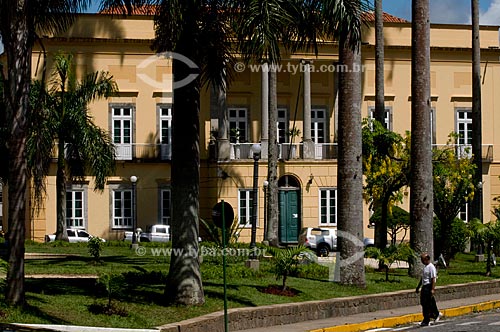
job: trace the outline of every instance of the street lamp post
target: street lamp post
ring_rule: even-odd
[[[130,180],[132,184],[132,231],[133,229],[132,236],[132,248],[135,249],[138,247],[137,238],[137,234],[136,230],[137,226],[137,203],[136,196],[137,189],[136,187],[138,178],[134,175],[130,176]]]
[[[251,148],[253,155],[254,162],[253,169],[253,194],[252,205],[251,228],[251,235],[250,252],[251,250],[250,259],[255,261],[257,258],[255,250],[256,244],[256,237],[257,215],[257,211],[258,189],[258,162],[260,158],[261,148],[261,144],[253,144]]]
[[[267,194],[269,182],[266,179],[263,183],[264,197],[264,209],[263,226],[264,234],[263,239],[265,244],[267,245],[269,244],[267,238]]]

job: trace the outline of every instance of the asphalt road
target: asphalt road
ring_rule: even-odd
[[[443,319],[435,325],[431,325],[427,327],[419,327],[417,322],[411,325],[392,328],[382,328],[369,330],[365,332],[394,331],[410,331],[433,332],[500,332],[500,310],[496,310],[494,311],[484,312],[465,316]]]

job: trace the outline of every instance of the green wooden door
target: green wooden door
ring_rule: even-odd
[[[284,244],[298,243],[298,237],[301,225],[300,214],[300,208],[299,204],[300,200],[300,191],[295,188],[291,190],[286,190],[280,189],[279,194],[279,234],[280,242]]]

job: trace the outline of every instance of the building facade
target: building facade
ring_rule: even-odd
[[[102,193],[94,192],[92,179],[79,183],[67,184],[67,226],[85,229],[92,234],[110,239],[121,239],[124,231],[133,228],[133,188],[130,176],[137,176],[137,225],[143,229],[150,224],[169,223],[171,206],[170,177],[173,87],[171,60],[155,55],[150,48],[154,33],[152,17],[139,15],[124,17],[99,14],[80,15],[71,29],[62,35],[43,38],[49,69],[55,51],[71,52],[74,56],[77,74],[100,70],[110,71],[117,82],[120,92],[111,98],[93,103],[90,108],[96,124],[109,131],[116,146],[117,167]],[[321,45],[318,56],[307,52],[284,55],[278,71],[279,211],[279,236],[281,244],[296,243],[300,228],[314,226],[337,227],[337,162],[338,72],[343,69],[338,64],[338,48],[335,42]],[[262,157],[258,162],[257,240],[261,242],[266,221],[267,127],[268,118],[266,72],[262,67],[236,63],[234,80],[225,94],[205,88],[201,97],[200,128],[201,171],[200,192],[200,217],[210,221],[213,206],[222,199],[231,204],[241,226],[241,241],[249,241],[254,162],[251,147],[255,143],[262,143]],[[446,144],[450,132],[459,132],[461,149],[471,144],[472,71],[471,27],[463,25],[431,25],[431,68],[432,144]],[[481,31],[482,58],[483,162],[483,213],[485,222],[492,219],[493,198],[500,195],[500,132],[495,125],[500,123],[500,56],[498,26],[482,26]],[[385,75],[386,127],[401,134],[410,129],[411,99],[411,23],[386,15],[385,34]],[[375,42],[374,29],[367,26],[363,30],[362,67],[363,117],[371,118],[375,105]],[[42,210],[33,215],[28,226],[30,239],[40,240],[56,230],[55,164],[47,181],[47,196]],[[33,54],[33,76],[40,75],[41,52],[36,48]],[[367,227],[365,236],[372,237],[374,232],[368,228],[370,211],[365,203],[364,223]]]

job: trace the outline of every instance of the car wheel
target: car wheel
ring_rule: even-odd
[[[326,244],[320,244],[317,249],[317,256],[320,257],[328,257],[330,252],[330,249],[328,245]]]

